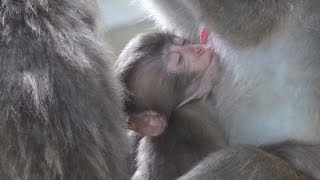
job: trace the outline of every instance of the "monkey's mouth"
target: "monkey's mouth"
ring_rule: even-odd
[[[211,32],[209,28],[207,27],[209,26],[204,25],[200,28],[199,39],[199,43],[202,44],[207,44],[207,42],[209,38],[209,36]],[[210,59],[209,65],[212,65],[210,64],[214,63],[216,64],[219,59],[219,57],[217,53],[215,51],[214,47],[208,45],[209,49],[210,48],[212,52]]]
[[[213,52],[213,56],[217,56],[217,54],[216,54],[214,49],[212,45],[209,45],[207,43],[207,42],[209,38],[209,36],[211,33],[210,29],[205,25],[200,28],[199,41],[200,44],[204,44],[208,45],[207,47],[209,47]]]

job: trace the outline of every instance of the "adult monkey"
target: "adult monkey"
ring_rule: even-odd
[[[97,13],[98,12],[95,0],[1,0],[0,17],[0,114],[0,179],[49,180],[63,179],[67,180],[92,179],[113,179],[122,180],[129,179],[126,169],[125,156],[127,152],[125,133],[121,126],[124,121],[121,111],[120,87],[113,77],[113,73],[104,53],[104,49],[99,42],[96,31]]]
[[[147,6],[153,16],[164,29],[174,31],[180,36],[194,40],[197,36],[200,24],[204,23],[211,30],[211,34],[207,42],[213,44],[217,53],[227,68],[216,94],[217,99],[212,108],[218,108],[219,120],[224,127],[225,134],[230,146],[218,152],[213,153],[180,179],[266,179],[303,179],[307,178],[320,179],[320,121],[319,117],[320,109],[319,83],[320,73],[320,54],[319,50],[320,42],[320,2],[316,0],[287,0],[283,1],[271,0],[253,0],[247,1],[223,0],[142,0],[143,4]]]

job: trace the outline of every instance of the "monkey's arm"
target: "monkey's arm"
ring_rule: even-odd
[[[192,10],[193,14],[199,19],[204,22],[212,29],[214,33],[218,33],[220,35],[226,40],[238,46],[242,46],[253,45],[259,42],[264,37],[271,33],[275,29],[281,18],[285,17],[286,13],[288,10],[288,1],[266,0],[226,0],[183,0],[183,5]]]
[[[160,17],[164,17],[158,21],[160,21],[159,24],[166,24],[167,27],[173,27],[169,30],[178,36],[184,38],[191,40],[196,43],[198,40],[199,27],[201,22],[195,19],[190,9],[189,10],[186,6],[182,6],[180,0],[161,1],[157,0],[141,0],[142,5],[147,7],[147,9],[152,16],[156,19]],[[151,11],[154,9],[159,9],[159,11]],[[172,28],[174,27],[180,27],[178,28]],[[171,17],[175,17],[174,19]],[[164,26],[160,26],[160,28],[162,27]]]
[[[275,145],[263,148],[269,152],[278,156],[285,160],[295,167],[295,168],[304,173],[310,177],[314,179],[320,179],[320,145],[303,145],[292,142],[286,142],[284,143]]]
[[[277,180],[288,179],[292,180],[309,179],[293,167],[286,161],[276,156],[258,148],[251,146],[237,146],[235,147],[228,147],[221,150],[217,152],[213,153],[208,156],[201,162],[186,174],[177,180],[201,180],[224,179],[231,179],[244,180],[248,179],[271,180],[269,179]]]

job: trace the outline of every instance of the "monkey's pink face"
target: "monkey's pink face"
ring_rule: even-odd
[[[167,67],[169,72],[178,73],[187,72],[194,73],[202,72],[206,70],[208,68],[214,57],[213,53],[213,49],[210,48],[202,44],[184,44],[184,40],[180,38],[175,38],[173,39],[173,43],[169,48],[169,50],[167,60],[168,60]]]

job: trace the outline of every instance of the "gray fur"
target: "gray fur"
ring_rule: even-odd
[[[257,148],[249,146],[235,146],[233,147],[227,147],[222,150],[216,152],[211,154],[186,174],[179,178],[178,180],[204,180],[219,179],[223,180],[228,179],[245,180],[249,179],[270,180],[284,180],[282,179],[298,180],[309,179],[302,174],[291,167],[290,164],[280,158],[268,153],[267,152]]]
[[[157,137],[140,137],[130,131],[130,138],[132,141],[132,156],[137,156],[135,172],[132,178],[134,180],[166,180],[175,179],[187,172],[211,152],[213,152],[221,148],[225,145],[225,140],[218,123],[212,120],[216,118],[214,112],[210,111],[209,106],[206,101],[202,101],[201,97],[192,100],[177,109],[178,105],[191,95],[186,92],[191,86],[194,91],[198,89],[202,90],[198,82],[206,81],[207,74],[216,71],[209,68],[204,72],[200,73],[182,73],[181,76],[168,73],[166,63],[166,48],[170,47],[171,43],[172,35],[164,33],[147,33],[139,35],[129,42],[121,54],[117,62],[117,73],[124,86],[128,91],[128,98],[126,101],[126,110],[129,114],[136,113],[142,113],[151,110],[155,111],[166,117],[169,125],[164,133]],[[195,82],[190,83],[187,77],[197,76]]]
[[[103,53],[104,48],[99,42],[96,31],[97,11],[96,2],[88,0],[0,0],[0,80],[0,175],[1,179],[27,180],[58,179],[70,180],[89,179],[128,179],[125,157],[127,152],[125,133],[121,126],[124,122],[121,110],[121,89],[118,82],[114,80],[113,72],[109,63],[109,55]]]
[[[287,0],[283,1],[271,0],[251,0],[247,1],[225,0],[188,0],[174,1],[142,0],[143,4],[149,5],[149,11],[163,29],[185,33],[181,36],[197,35],[200,22],[208,25],[212,32],[207,43],[212,44],[226,69],[219,86],[213,91],[214,99],[211,110],[216,110],[218,114],[218,120],[221,124],[230,146],[210,155],[180,179],[303,179],[307,178],[320,179],[319,172],[320,166],[319,161],[320,125],[319,67],[320,27],[319,23],[320,15],[320,3],[316,0]],[[188,21],[184,18],[191,17],[198,22]],[[263,149],[270,145],[277,149]],[[187,25],[180,25],[181,21],[190,23]],[[287,141],[294,141],[294,143],[283,144]],[[178,9],[187,9],[191,10],[178,11]]]
[[[225,146],[225,141],[219,125],[215,122],[211,120],[215,118],[213,113],[209,111],[206,104],[200,101],[190,102],[173,113],[169,120],[169,124],[166,132],[162,135],[158,137],[145,137],[140,140],[138,149],[137,150],[137,169],[131,180],[171,180],[176,179],[187,172],[211,152],[215,152]]]

